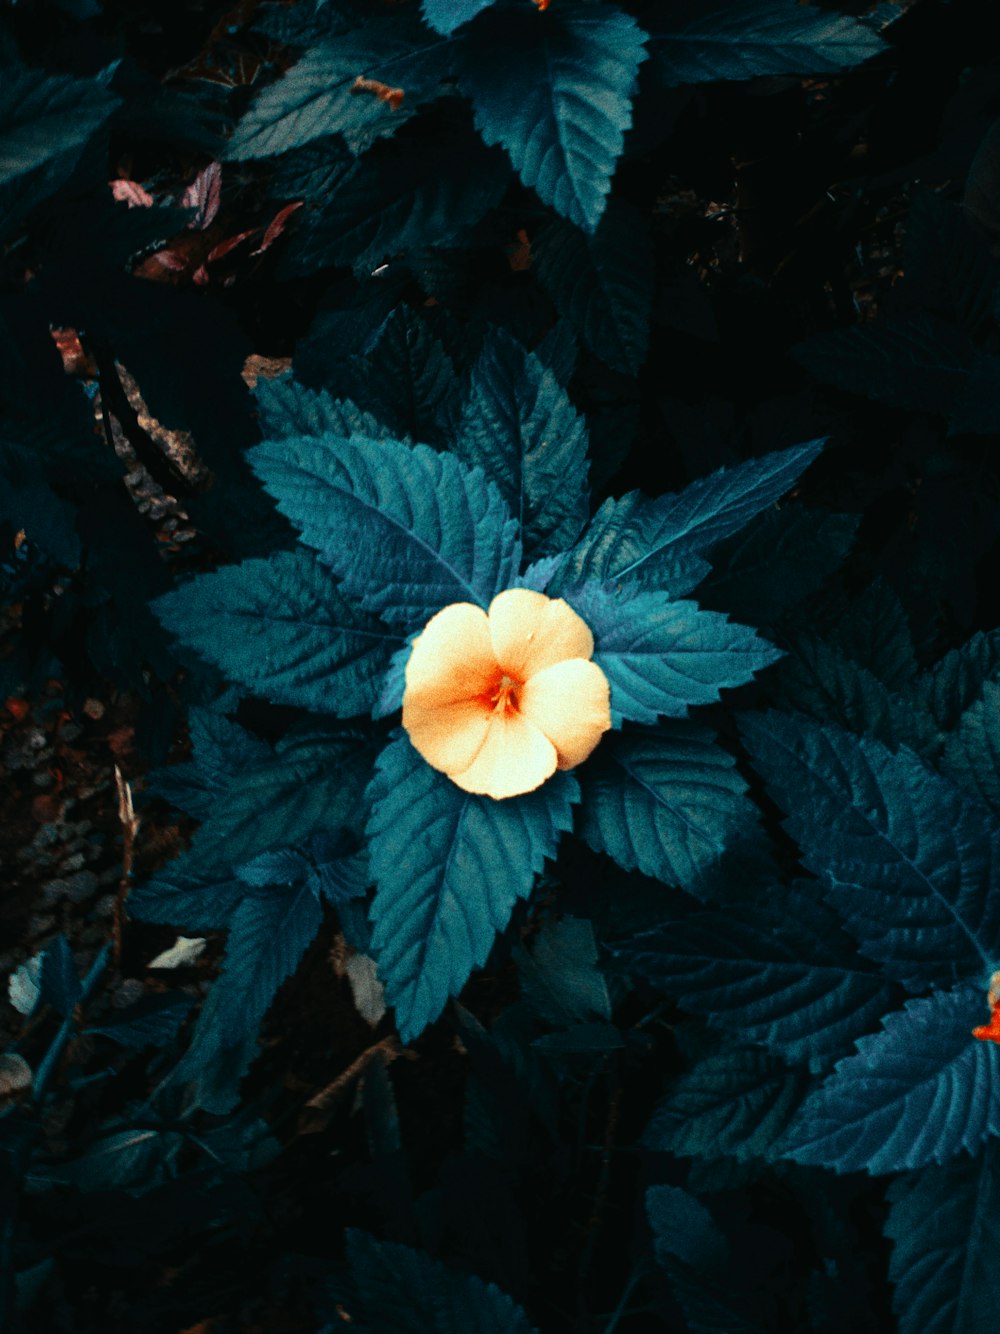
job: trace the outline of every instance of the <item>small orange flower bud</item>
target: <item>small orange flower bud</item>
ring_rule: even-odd
[[[609,684],[602,670],[592,660],[594,639],[584,620],[564,602],[527,589],[512,589],[496,595],[487,612],[471,603],[455,603],[435,614],[415,641],[406,667],[402,722],[415,748],[432,767],[447,774],[461,789],[500,800],[536,789],[558,769],[571,769],[586,759],[611,725]]]

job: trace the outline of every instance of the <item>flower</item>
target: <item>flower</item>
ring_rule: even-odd
[[[414,747],[432,767],[447,774],[462,790],[501,799],[534,790],[560,769],[574,768],[589,756],[611,724],[609,683],[601,670],[591,659],[595,643],[589,627],[565,601],[525,589],[510,589],[494,597],[487,611],[471,603],[453,603],[434,615],[414,642],[406,667],[402,722]]]

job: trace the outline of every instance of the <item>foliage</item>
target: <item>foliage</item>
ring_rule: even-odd
[[[0,1070],[0,1326],[31,1331],[524,1331],[980,1331],[992,1320],[1000,1094],[1000,600],[997,596],[1000,181],[991,13],[984,0],[866,5],[811,0],[302,0],[274,3],[24,0],[0,13],[0,799],[8,987]],[[591,629],[613,725],[585,762],[505,801],[467,793],[422,758],[399,723],[411,645],[436,612],[517,587],[564,599]]]

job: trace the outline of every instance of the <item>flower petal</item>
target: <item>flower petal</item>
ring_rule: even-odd
[[[405,667],[404,718],[407,704],[431,707],[471,700],[490,691],[500,674],[493,651],[486,614],[482,608],[470,603],[455,603],[446,607],[432,617],[414,643]]]
[[[523,794],[538,787],[555,772],[557,765],[556,749],[535,725],[515,711],[492,714],[486,740],[472,764],[464,772],[451,774],[452,781],[465,791],[501,799]]]
[[[489,610],[489,626],[495,657],[504,671],[522,681],[558,662],[568,659],[590,659],[594,646],[592,633],[581,617],[562,599],[552,599],[532,590],[512,589],[499,594],[492,600]]]
[[[552,742],[558,753],[558,768],[572,768],[587,758],[598,744],[602,735],[611,728],[609,683],[602,670],[592,660],[572,659],[557,663],[530,677],[518,692],[518,709],[522,716],[532,722]]]
[[[414,747],[430,766],[449,775],[468,769],[483,747],[493,716],[488,706],[477,700],[465,700],[427,706],[404,696],[402,722]]]

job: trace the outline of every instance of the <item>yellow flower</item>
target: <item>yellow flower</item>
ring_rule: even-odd
[[[570,769],[585,760],[611,725],[608,680],[591,659],[595,643],[589,627],[567,603],[527,589],[511,589],[496,595],[487,612],[472,603],[453,603],[434,615],[414,642],[405,670],[402,722],[414,747],[432,767],[445,773],[463,790],[500,799],[532,791],[559,769]]]

